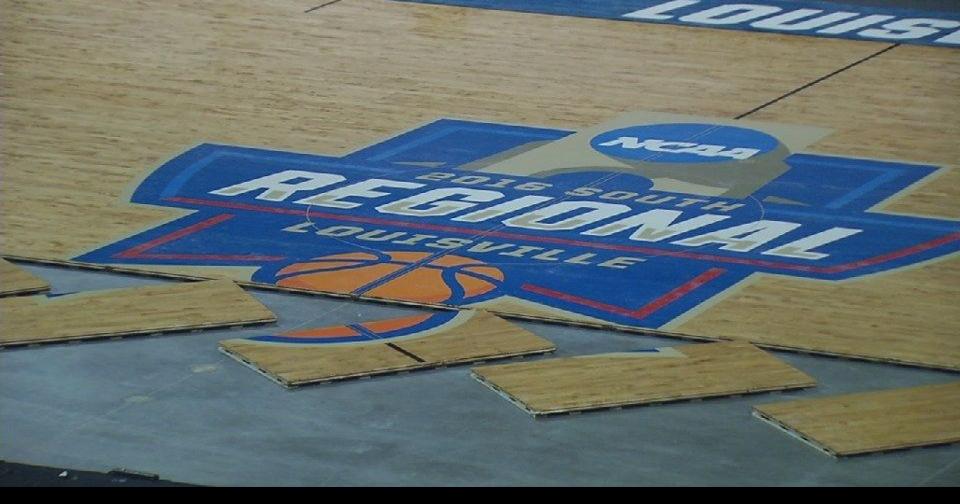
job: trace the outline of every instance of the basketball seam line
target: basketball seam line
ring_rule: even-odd
[[[371,341],[375,341],[384,339],[372,331],[362,326],[363,323],[355,323],[353,324],[347,324],[347,328],[348,327],[359,333],[359,335],[365,337]]]
[[[319,266],[315,269],[307,269],[284,274],[278,271],[277,275],[283,275],[279,279],[284,279],[305,274],[324,272],[332,272],[379,264],[391,264],[403,266],[409,265],[414,263],[391,261],[353,260],[325,260],[312,259],[306,262],[314,263],[331,262],[355,262],[356,264],[326,268]],[[439,270],[458,269],[457,273],[469,274],[480,279],[489,280],[502,281],[502,279],[465,269],[465,268],[478,267],[495,268],[485,263],[470,263],[468,264],[445,266],[440,266],[429,264],[421,265],[420,267]]]
[[[322,268],[306,270],[286,274],[278,278],[277,282],[295,278],[299,276],[321,273],[342,271],[369,265],[384,264],[390,264],[402,266],[398,270],[374,280],[360,287],[365,292],[378,288],[404,276],[421,267],[438,271],[443,275],[451,270],[454,275],[460,274],[478,280],[484,281],[494,285],[503,282],[503,279],[467,269],[474,267],[485,267],[495,269],[483,263],[474,263],[451,266],[439,266],[428,264],[424,264],[412,269],[404,268],[416,263],[403,263],[392,261],[386,262],[375,262],[368,264],[358,264],[326,269]],[[462,297],[466,297],[466,292],[462,292]],[[356,289],[350,293],[357,294]],[[342,261],[329,261],[333,263]]]

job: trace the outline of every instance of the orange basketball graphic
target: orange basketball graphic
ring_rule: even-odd
[[[447,254],[430,260],[432,254],[424,252],[394,252],[355,252],[319,257],[285,267],[278,272],[276,282],[277,286],[341,293],[361,294],[367,296],[428,303],[458,303],[487,294],[497,288],[505,277],[500,270],[475,259]]]

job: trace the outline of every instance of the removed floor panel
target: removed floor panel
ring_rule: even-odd
[[[761,405],[755,407],[754,414],[834,456],[844,456],[930,445],[960,442],[960,381],[949,383]]]
[[[272,322],[276,321],[276,316],[257,300],[231,281],[222,280],[202,282],[169,284],[143,287],[94,291],[49,298],[41,296],[21,297],[0,300],[0,346],[8,346],[184,330]]]
[[[604,354],[473,368],[474,377],[535,416],[710,397],[809,387],[815,385],[814,379],[750,344],[736,342],[683,345],[647,351]]]
[[[286,387],[383,374],[450,364],[555,351],[552,343],[489,313],[471,310],[458,312],[439,312],[363,323],[302,330],[275,335],[226,340],[220,343],[222,351]]]
[[[50,286],[46,281],[37,277],[15,265],[0,258],[0,296],[31,293],[49,290]]]

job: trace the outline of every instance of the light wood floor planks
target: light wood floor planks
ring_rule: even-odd
[[[814,379],[765,352],[745,343],[708,343],[665,348],[656,353],[642,352],[594,355],[479,367],[472,369],[476,378],[525,410],[535,416],[710,397],[809,387],[816,385]]]
[[[960,109],[960,57],[956,51],[943,51],[937,47],[899,46],[748,116],[752,120],[785,121],[800,124],[812,124],[835,129],[834,133],[810,149],[820,152],[947,165],[957,165],[960,146],[955,140],[960,136],[960,123],[956,119]],[[960,218],[960,204],[955,197],[960,190],[953,186],[941,186],[939,190],[922,198],[912,197],[902,202],[907,205],[897,211],[914,211],[912,199],[939,199],[919,213]]]
[[[694,316],[670,325],[668,330],[688,334],[706,334],[750,341],[762,345],[960,371],[960,260],[955,255],[912,268],[830,285],[803,279],[767,276],[753,280]],[[932,163],[946,166],[905,194],[877,206],[873,211],[960,219],[960,171],[955,166],[960,156],[960,57],[957,52],[924,47],[900,46],[748,117],[752,119],[814,124],[835,129],[834,133],[809,149],[818,152]]]
[[[0,296],[34,293],[49,290],[50,286],[46,281],[33,275],[25,270],[7,261],[0,259]]]
[[[832,455],[845,456],[930,445],[960,442],[960,381],[951,383],[836,396],[761,405],[755,407],[755,415],[783,429]]]
[[[379,0],[340,2],[307,14],[310,4],[254,0],[142,6],[120,1],[72,2],[0,0],[0,62],[4,182],[0,188],[0,253],[19,258],[66,262],[82,253],[183,215],[185,211],[127,203],[131,188],[161,162],[203,141],[338,155],[440,116],[578,129],[635,109],[733,118],[885,48],[887,44],[717,30],[409,4]],[[959,265],[955,257],[899,272],[837,284],[769,276],[749,281],[715,302],[661,330],[701,338],[732,337],[771,346],[960,370]],[[949,164],[959,159],[960,65],[956,50],[900,46],[749,115],[749,119],[834,128],[836,132],[810,149],[817,152]],[[875,210],[960,218],[960,172],[952,168]],[[253,268],[175,266],[127,265],[128,269],[249,281]]]
[[[0,346],[10,346],[129,335],[274,322],[277,318],[266,307],[230,280],[167,284],[143,287],[92,291],[50,298],[39,296],[9,298],[0,300]]]
[[[183,211],[125,204],[125,197],[136,182],[167,159],[202,141],[339,155],[440,116],[577,128],[635,109],[734,116],[874,51],[876,44],[723,31],[702,31],[678,44],[675,27],[417,5],[386,1],[342,2],[307,15],[287,2],[236,0],[214,4],[151,4],[147,16],[141,7],[117,0],[89,3],[3,1],[4,16],[0,20],[0,65],[4,70],[2,159],[5,181],[0,189],[2,253],[18,257],[67,260],[92,248],[182,215]],[[223,270],[237,280],[249,279],[249,270]],[[781,62],[783,67],[772,73],[769,61]],[[58,173],[56,182],[46,179],[48,173]]]
[[[404,337],[360,342],[321,344],[306,344],[265,342],[248,339],[221,340],[219,348],[227,354],[281,384],[288,387],[406,371],[475,361],[549,352],[556,349],[552,343],[522,328],[483,311],[466,310],[445,324],[425,332]],[[377,321],[361,324],[370,328]]]

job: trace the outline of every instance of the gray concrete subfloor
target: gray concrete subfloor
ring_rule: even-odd
[[[409,308],[254,290],[253,294],[276,312],[281,322],[272,326],[9,349],[0,352],[0,460],[102,471],[120,467],[159,474],[163,479],[209,485],[609,485],[960,485],[960,445],[933,447],[835,460],[750,415],[752,405],[791,399],[944,382],[958,379],[955,373],[781,352],[776,355],[819,380],[815,389],[588,413],[536,420],[474,380],[465,366],[286,390],[217,351],[217,341],[294,328],[354,322],[416,312]],[[684,341],[521,321],[522,326],[555,342],[560,356],[667,346]],[[54,293],[143,285],[170,281],[46,266],[23,265],[52,283]]]

